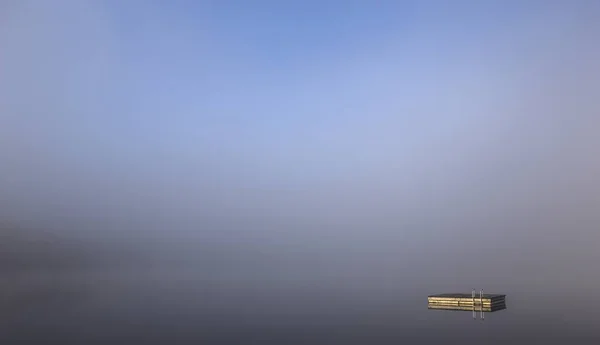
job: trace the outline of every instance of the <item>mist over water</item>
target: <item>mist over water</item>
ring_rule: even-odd
[[[596,262],[600,262],[600,47],[600,7],[595,1],[455,2],[450,7],[441,2],[350,4],[340,2],[281,4],[275,2],[181,3],[90,1],[7,1],[0,4],[0,338],[8,344],[140,342],[151,343],[381,343],[485,340],[495,344],[599,342],[600,301],[593,296],[600,286]],[[474,288],[508,295],[507,310],[487,315],[485,322],[474,321],[468,313],[427,311],[425,297],[432,293],[467,292]]]

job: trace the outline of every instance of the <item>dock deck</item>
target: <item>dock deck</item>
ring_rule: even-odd
[[[502,307],[505,303],[506,295],[496,294],[482,294],[484,295],[476,294],[474,297],[472,294],[456,293],[449,293],[445,294],[428,295],[428,304],[431,309],[448,309],[452,307],[459,309],[462,307],[467,308],[480,307],[486,309],[495,309],[495,307]],[[443,307],[449,307],[447,308],[441,308]]]

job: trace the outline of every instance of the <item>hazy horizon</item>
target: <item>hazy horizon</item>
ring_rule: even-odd
[[[600,51],[600,3],[593,1],[384,1],[376,5],[366,2],[180,1],[31,1],[0,2],[0,222],[4,235],[18,228],[28,229],[25,242],[52,235],[59,239],[43,248],[53,255],[103,262],[114,270],[130,261],[149,274],[191,269],[224,289],[233,281],[240,290],[276,284],[316,284],[360,295],[361,288],[386,294],[402,290],[434,293],[484,288],[502,293],[537,290],[547,301],[570,293],[570,307],[586,305],[589,294],[600,288],[600,276],[594,262],[600,262]],[[25,250],[14,249],[10,260],[29,260]]]

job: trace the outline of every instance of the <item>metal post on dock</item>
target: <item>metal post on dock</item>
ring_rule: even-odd
[[[475,301],[475,289],[472,289],[472,305],[473,319],[476,320],[476,316]]]
[[[483,298],[484,292],[482,288],[480,291],[480,299],[481,315],[481,319],[484,320],[485,318],[484,310],[483,305]]]

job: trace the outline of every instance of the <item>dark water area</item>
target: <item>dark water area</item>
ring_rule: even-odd
[[[485,320],[472,318],[472,312],[427,310],[428,293],[447,292],[456,285],[421,287],[414,277],[405,276],[396,278],[353,276],[333,273],[299,276],[289,272],[276,275],[252,271],[208,275],[193,267],[139,267],[134,269],[115,269],[21,273],[3,277],[0,319],[0,341],[4,344],[261,344],[432,344],[441,342],[491,344],[600,344],[600,299],[592,294],[586,298],[556,292],[542,293],[532,286],[521,286],[516,290],[496,291],[490,286],[487,291],[507,294],[507,309],[485,314]]]

